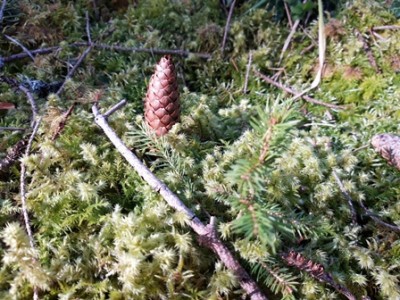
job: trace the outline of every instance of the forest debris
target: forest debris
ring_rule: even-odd
[[[374,56],[370,47],[364,38],[362,34],[359,30],[355,30],[355,32],[356,36],[361,43],[362,43],[363,49],[364,50],[371,65],[375,70],[377,73],[381,73],[382,72],[380,68],[379,68],[377,64]]]
[[[74,108],[75,108],[76,103],[74,102],[69,108],[63,115],[62,118],[59,123],[58,126],[57,130],[55,132],[52,137],[52,141],[56,140],[58,138],[60,134],[63,130],[69,117],[72,113]]]
[[[385,134],[380,134],[376,135],[372,138],[371,143],[374,148],[384,159],[388,161],[389,164],[400,170],[400,136],[388,133],[383,133]]]
[[[12,148],[8,150],[6,157],[0,160],[0,173],[6,173],[11,166],[22,156],[24,151],[25,151],[27,143],[27,139],[23,139],[19,141],[12,147]]]
[[[8,110],[15,109],[15,105],[13,103],[7,102],[0,102],[0,110]]]
[[[275,86],[283,90],[284,91],[293,95],[297,95],[299,93],[290,87],[288,87],[276,81],[275,81],[267,76],[256,70],[254,70],[255,74],[266,82]],[[306,101],[317,105],[321,105],[332,109],[345,109],[345,107],[324,102],[313,98],[307,95],[304,94],[300,96]]]
[[[219,237],[215,235],[212,229],[215,219],[210,221],[210,225],[205,225],[181,200],[178,196],[174,193],[148,169],[134,153],[130,151],[109,125],[106,118],[100,114],[96,104],[91,108],[95,117],[95,123],[100,126],[106,135],[120,153],[143,179],[151,186],[153,190],[160,194],[169,205],[177,211],[184,213],[188,220],[188,224],[197,235],[201,236],[203,241],[206,241],[204,245],[211,249],[225,265],[229,269],[237,276],[240,287],[244,290],[251,300],[266,300],[267,298],[260,289],[257,284],[250,276],[234,256],[227,246],[225,246]]]
[[[284,261],[290,266],[292,266],[306,272],[311,276],[321,282],[325,282],[327,284],[331,286],[339,293],[343,295],[350,300],[356,300],[356,297],[345,287],[335,282],[331,274],[327,273],[322,265],[312,261],[312,260],[308,259],[301,254],[292,250],[287,253],[283,253],[281,256]]]
[[[237,0],[233,0],[231,4],[230,5],[229,13],[228,14],[225,28],[222,42],[221,49],[221,53],[223,54],[225,50],[226,42],[230,27],[231,21],[232,16],[234,7],[235,7],[236,1]]]
[[[155,132],[159,136],[165,135],[179,119],[180,115],[180,110],[179,93],[177,80],[177,76],[172,58],[169,54],[162,58],[157,65],[154,73],[151,78],[149,83],[144,105],[144,109],[145,119],[147,123]]]

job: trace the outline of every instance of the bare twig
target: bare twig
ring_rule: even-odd
[[[31,106],[32,116],[33,121],[32,125],[33,127],[33,124],[36,120],[38,113],[38,108],[34,98],[32,94],[29,90],[29,89],[23,86],[24,85],[20,85],[19,84],[18,89],[25,93],[29,102]]]
[[[292,27],[291,25],[291,30],[287,38],[286,39],[280,55],[279,61],[279,65],[280,65],[283,59],[283,57],[296,31],[298,26],[300,23],[300,19],[299,19],[297,20],[296,20]],[[284,3],[286,3],[285,0]]]
[[[200,58],[207,59],[211,58],[213,56],[208,53],[197,53],[184,50],[180,49],[168,49],[148,48],[144,48],[128,47],[117,45],[110,45],[99,43],[92,43],[93,48],[103,50],[107,50],[119,52],[136,53],[145,53],[163,55],[167,54],[180,56],[185,57],[192,56],[196,56]],[[33,50],[30,50],[30,52],[33,56],[40,55],[48,54],[54,52],[59,51],[63,48],[59,46],[50,47]],[[23,52],[16,54],[12,55],[3,58],[3,62],[6,63],[28,57],[28,53]],[[69,45],[70,47],[74,47],[78,48],[83,47],[89,47],[91,44],[87,42],[77,42]]]
[[[21,47],[26,54],[34,61],[34,57],[28,49],[24,46],[17,40],[5,34],[4,35],[5,37],[12,42]]]
[[[293,28],[293,23],[290,12],[290,9],[286,1],[283,1],[285,10],[288,20],[288,22],[291,28]]]
[[[4,14],[4,10],[7,3],[7,0],[3,0],[2,3],[0,10],[0,22],[1,24]]]
[[[331,286],[339,293],[343,295],[350,300],[356,300],[356,297],[345,287],[335,282],[331,275],[325,271],[323,266],[308,259],[301,254],[294,251],[290,251],[289,253],[285,253],[281,254],[282,259],[289,265],[297,268],[308,273],[311,276],[321,282],[325,282],[327,284]]]
[[[381,73],[381,69],[379,68],[377,64],[374,56],[370,47],[366,41],[365,40],[362,34],[359,30],[355,30],[355,33],[359,41],[362,43],[363,47],[364,50],[371,65],[375,70],[377,73]]]
[[[30,245],[33,251],[35,248],[35,243],[32,231],[30,224],[30,221],[27,208],[26,189],[25,183],[26,175],[26,167],[25,163],[21,162],[20,187],[20,194],[21,198],[22,210],[23,215],[26,229]],[[35,136],[38,130],[41,121],[40,117],[35,123],[33,130],[28,142],[25,152],[25,157],[29,156],[30,150]],[[34,286],[34,292],[33,299],[39,299],[38,293],[40,292],[37,286]]]
[[[72,113],[74,108],[75,108],[76,103],[74,102],[64,114],[63,113],[62,119],[58,125],[58,127],[54,134],[53,133],[52,139],[53,141],[57,139],[60,135],[64,128],[69,117]]]
[[[246,93],[248,92],[247,87],[248,89],[249,74],[251,69],[252,59],[252,51],[249,52],[248,63],[246,69],[245,80],[243,89],[243,93],[247,94]]]
[[[352,222],[353,224],[357,224],[357,216],[353,203],[352,199],[348,192],[346,190],[342,182],[339,177],[335,171],[332,171],[332,173],[337,183],[342,194],[347,201],[350,209]]]
[[[373,32],[374,31],[383,30],[400,30],[400,26],[398,25],[385,25],[383,26],[376,26],[372,27]]]
[[[93,47],[90,45],[82,54],[77,61],[73,67],[68,73],[64,80],[64,81],[56,93],[56,95],[58,95],[59,96],[62,92],[68,79],[70,79],[76,70],[86,57],[92,49]]]
[[[92,42],[90,30],[90,26],[89,17],[88,11],[85,12],[86,24],[86,30],[88,41],[91,45]]]
[[[373,220],[380,225],[389,229],[396,232],[400,232],[400,227],[398,226],[387,223],[381,220],[365,206],[363,202],[360,199],[359,203],[361,207],[365,212],[367,216],[371,217],[372,221]],[[338,176],[333,172],[334,175],[337,182],[342,193],[349,202],[353,202],[351,197],[346,190],[340,180]]]
[[[143,179],[151,186],[153,190],[160,194],[169,205],[176,210],[185,214],[188,220],[188,224],[197,234],[201,239],[203,244],[214,252],[225,265],[229,269],[236,275],[242,288],[252,300],[259,299],[268,299],[263,294],[255,282],[235,258],[231,252],[213,232],[212,225],[208,226],[204,225],[192,211],[161,181],[131,152],[116,134],[109,125],[105,117],[99,113],[97,105],[93,105],[92,109],[95,119],[96,124],[101,127],[106,135],[120,153]]]
[[[275,86],[283,90],[284,91],[293,95],[297,95],[298,93],[297,91],[278,82],[273,80],[272,79],[256,70],[254,70],[255,74],[266,82]],[[344,109],[347,107],[326,103],[321,101],[313,98],[307,95],[301,95],[302,98],[306,101],[313,104],[320,105],[333,109]]]
[[[27,139],[22,139],[16,143],[7,153],[6,157],[0,160],[0,173],[4,173],[8,171],[11,166],[22,156],[24,151],[25,151],[27,143]]]
[[[12,127],[0,127],[0,131],[25,131],[26,129],[27,128]]]
[[[221,47],[221,53],[223,54],[225,50],[226,43],[228,34],[229,32],[231,21],[232,16],[233,12],[236,2],[236,0],[233,0],[230,6],[229,12],[228,14],[225,28],[222,42]]]
[[[385,222],[380,219],[366,207],[362,201],[359,201],[360,205],[365,212],[367,216],[368,216],[378,224],[391,230],[400,233],[400,227],[395,225],[389,224]]]
[[[112,107],[105,113],[103,115],[106,119],[112,114],[118,110],[119,109],[126,105],[127,101],[124,99],[122,100],[118,103]]]

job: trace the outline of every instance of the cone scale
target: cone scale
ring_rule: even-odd
[[[173,125],[179,121],[180,111],[179,93],[176,73],[174,64],[170,55],[165,55],[156,66],[155,71],[150,80],[144,104],[145,119],[150,128],[154,130],[158,137],[164,135],[171,129]]]

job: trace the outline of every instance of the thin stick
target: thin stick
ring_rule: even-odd
[[[372,219],[377,223],[384,227],[396,232],[400,232],[400,227],[395,225],[390,224],[385,222],[380,219],[366,207],[362,201],[359,201],[361,207],[362,207],[366,214],[368,216]]]
[[[25,131],[26,129],[27,128],[12,127],[0,127],[0,131]]]
[[[89,16],[88,11],[85,12],[86,24],[86,30],[88,41],[91,45],[92,43],[92,42],[90,30]]]
[[[353,224],[357,224],[357,216],[353,203],[351,196],[350,196],[339,177],[335,171],[332,171],[332,173],[337,183],[342,194],[347,201],[350,209],[352,222]]]
[[[307,272],[311,276],[321,282],[325,282],[327,284],[331,286],[339,293],[343,295],[350,300],[356,300],[356,298],[346,287],[339,284],[335,282],[331,275],[325,271],[323,266],[303,256],[302,254],[292,250],[287,253],[282,253],[281,256],[284,261],[290,266],[296,267],[297,269]]]
[[[293,95],[297,95],[299,93],[293,89],[282,84],[257,71],[258,70],[254,70],[255,74],[266,82],[275,86],[283,90],[284,91]],[[347,107],[326,103],[321,101],[313,98],[307,95],[301,95],[301,98],[310,103],[327,107],[333,109],[344,109]]]
[[[160,194],[169,205],[177,211],[184,213],[186,215],[188,225],[196,232],[203,244],[214,252],[224,264],[229,269],[236,275],[242,288],[252,300],[263,300],[267,298],[261,291],[254,280],[250,276],[244,268],[240,264],[229,250],[213,232],[212,225],[204,225],[192,211],[180,200],[178,196],[174,193],[161,181],[140,161],[138,157],[131,152],[108,124],[106,118],[100,114],[97,105],[93,105],[92,110],[97,125],[101,127],[105,134],[120,153],[143,179],[151,186],[153,190]]]
[[[32,116],[33,121],[32,126],[36,119],[38,114],[38,108],[34,98],[32,94],[29,90],[29,89],[23,86],[24,85],[20,85],[19,84],[18,89],[25,93],[29,102],[31,106]]]
[[[124,99],[122,100],[118,103],[112,107],[105,113],[103,115],[106,119],[112,114],[118,110],[119,109],[126,105],[127,101]]]
[[[4,10],[7,3],[7,1],[5,0],[3,0],[0,10],[0,21],[1,23],[4,15]]]
[[[167,54],[180,56],[184,57],[195,56],[204,59],[209,59],[213,56],[208,53],[197,53],[184,50],[180,49],[168,49],[148,48],[144,48],[128,47],[117,45],[110,45],[99,43],[92,43],[92,46],[97,49],[104,50],[109,50],[118,52],[137,53],[143,53],[163,55]],[[31,50],[30,53],[34,56],[47,54],[58,51],[62,49],[60,46],[50,47]],[[28,57],[28,53],[23,52],[16,54],[12,55],[3,58],[3,62],[6,63]],[[90,46],[90,43],[86,42],[77,42],[69,45],[71,47],[75,47],[77,48]]]
[[[385,26],[376,26],[372,27],[373,32],[374,31],[381,30],[400,30],[400,26],[398,25],[387,25]]]
[[[24,219],[26,229],[31,249],[35,251],[35,243],[32,231],[30,224],[30,221],[27,209],[26,188],[25,179],[26,181],[26,165],[21,161],[20,190],[21,201],[22,207],[22,211]],[[29,156],[30,150],[32,146],[33,140],[38,130],[41,121],[40,117],[35,123],[33,130],[28,142],[25,152],[25,157]],[[38,293],[40,292],[37,286],[34,286],[33,297],[34,300],[39,299]]]
[[[252,51],[250,51],[249,54],[248,63],[246,69],[245,80],[244,84],[243,93],[247,94],[246,93],[248,92],[247,87],[248,89],[249,74],[251,69],[252,59]]]
[[[293,28],[293,22],[291,17],[290,10],[286,1],[283,1],[285,10],[288,20],[288,22],[291,28]]]
[[[223,37],[221,48],[221,53],[223,54],[225,50],[226,43],[228,34],[229,32],[231,21],[232,16],[234,8],[236,1],[237,0],[235,0],[231,3],[229,11],[227,18],[226,24]]]
[[[294,35],[296,31],[298,26],[300,23],[300,19],[299,19],[295,21],[295,22],[291,28],[291,30],[287,38],[286,39],[280,55],[279,64],[280,65],[283,59],[284,54],[287,50]],[[286,3],[285,0],[284,3]]]
[[[34,61],[34,57],[28,49],[24,46],[17,40],[5,34],[4,35],[5,37],[12,42],[21,47],[26,54]]]
[[[355,33],[359,41],[362,43],[363,47],[364,50],[371,65],[375,70],[377,73],[381,73],[381,69],[379,68],[377,64],[374,56],[370,47],[359,30],[355,30]]]
[[[365,206],[363,202],[360,200],[359,202],[361,207],[365,212],[367,216],[368,216],[372,219],[377,223],[384,227],[396,232],[400,232],[400,227],[395,225],[392,225],[381,220]],[[335,177],[335,172],[333,172],[335,179],[337,182],[342,193],[349,202],[353,202],[351,197],[346,190],[337,175]]]
[[[56,93],[56,95],[58,95],[59,96],[63,90],[68,79],[70,79],[76,70],[86,57],[92,49],[94,47],[90,46],[82,53],[82,54],[79,58],[76,63],[73,67],[68,73],[64,80],[64,81]]]

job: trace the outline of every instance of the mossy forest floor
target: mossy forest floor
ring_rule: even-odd
[[[124,98],[128,104],[108,118],[110,125],[136,155],[205,223],[215,215],[219,235],[269,299],[400,299],[400,173],[377,153],[369,142],[378,133],[400,133],[400,40],[399,1],[323,1],[326,47],[321,83],[306,94],[309,98],[296,98],[287,88],[300,92],[309,88],[317,75],[319,66],[318,1],[255,1],[80,0],[76,1],[8,0],[3,10],[1,47],[0,105],[0,299],[32,299],[35,293],[41,299],[247,299],[234,274],[223,265],[214,254],[201,245],[182,214],[171,209],[124,160],[94,121],[91,108],[96,101],[103,112]],[[165,137],[157,138],[143,123],[143,101],[149,79],[163,52],[182,50],[172,54],[178,74],[181,106],[181,120]],[[224,52],[221,46],[231,2],[235,5]],[[28,156],[23,154],[34,124],[41,119]],[[28,237],[23,211],[28,212],[32,237]],[[293,34],[286,50],[282,50],[291,30]],[[95,46],[88,49],[89,34]],[[38,110],[32,113],[33,101]],[[21,171],[25,185],[21,188]]]

